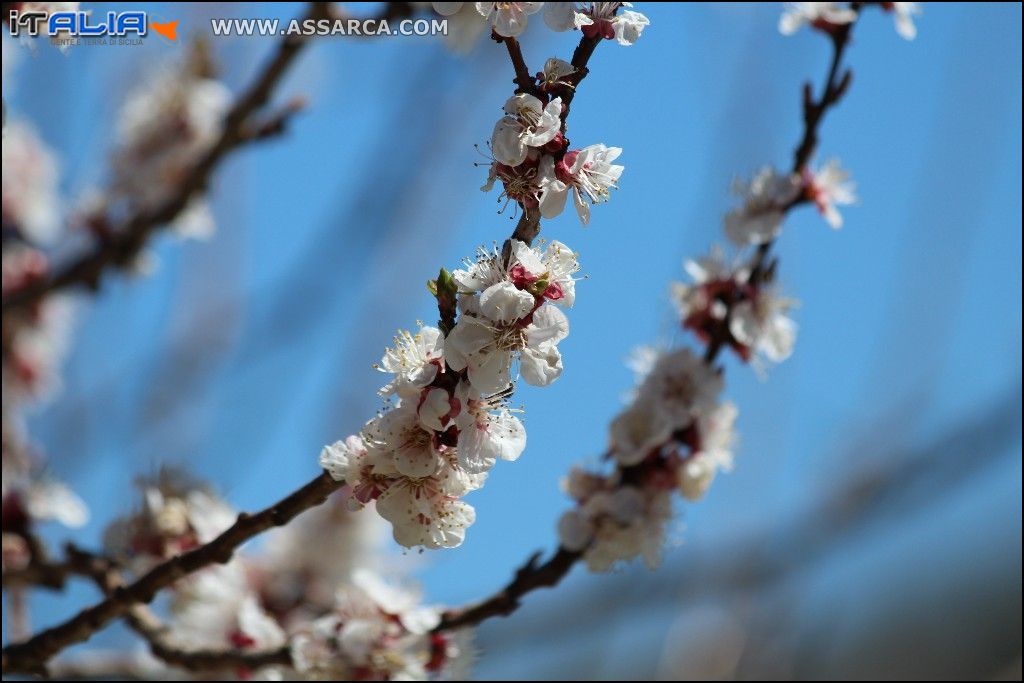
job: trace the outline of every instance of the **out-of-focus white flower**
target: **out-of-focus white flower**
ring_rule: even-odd
[[[796,340],[797,324],[786,314],[797,304],[794,300],[777,296],[771,288],[759,287],[752,296],[736,304],[732,310],[729,329],[734,339],[739,343],[761,354],[774,363],[782,363],[791,353]]]
[[[857,17],[857,12],[849,7],[847,3],[833,2],[787,2],[779,22],[779,31],[786,36],[794,33],[805,24],[822,31],[830,32],[841,26],[853,22]]]
[[[690,426],[697,417],[714,405],[723,385],[721,377],[711,368],[687,348],[665,353],[657,360],[637,391],[637,401],[613,420],[611,429],[612,451],[617,461],[624,466],[638,464],[673,434]]]
[[[580,30],[589,38],[597,37],[616,40],[620,45],[631,45],[637,41],[645,27],[650,23],[648,18],[642,14],[631,10],[618,11],[620,7],[632,7],[629,2],[546,2],[544,18],[549,27],[557,31]]]
[[[281,613],[297,607],[305,613],[321,613],[333,605],[335,592],[339,585],[350,583],[357,569],[381,569],[389,559],[383,552],[387,524],[373,509],[353,510],[349,504],[350,491],[342,490],[331,495],[327,502],[301,515],[287,525],[271,531],[267,534],[266,551],[259,559],[258,573],[264,578],[260,591],[275,613]]]
[[[117,123],[117,143],[113,159],[114,175],[109,196],[105,198],[107,206],[124,210],[152,210],[167,198],[220,136],[224,117],[231,104],[231,92],[220,82],[205,76],[193,62],[169,66],[129,94]],[[182,237],[204,239],[210,236],[214,229],[212,217],[203,200],[194,198],[171,226]]]
[[[424,680],[437,673],[462,671],[472,654],[469,631],[433,635],[430,630],[440,622],[438,609],[420,606],[418,595],[406,588],[386,583],[378,576],[367,572],[357,572],[352,583],[340,589],[330,613],[298,629],[291,639],[291,653],[297,671],[303,676],[316,679],[367,680]]]
[[[139,569],[211,541],[233,524],[236,518],[234,509],[208,488],[180,470],[164,469],[153,479],[140,479],[138,484],[142,492],[143,503],[140,510],[111,524],[105,534],[105,545],[115,555],[135,562]]]
[[[3,530],[28,530],[36,523],[55,521],[69,528],[79,528],[87,522],[89,517],[88,509],[82,499],[66,485],[43,474],[32,472],[18,472],[8,466],[5,459],[2,496]]]
[[[496,123],[491,140],[491,151],[496,161],[509,166],[517,166],[523,163],[531,149],[541,148],[556,138],[560,134],[562,105],[561,98],[557,97],[546,103],[531,94],[521,93],[513,96],[506,101],[504,108],[505,115]]]
[[[487,22],[476,9],[476,3],[470,2],[431,2],[432,9],[447,20],[447,32],[444,36],[445,44],[454,52],[464,54],[470,51],[488,26]]]
[[[680,464],[677,471],[678,485],[683,496],[690,500],[698,500],[704,496],[718,471],[729,471],[733,467],[732,451],[735,440],[734,424],[738,413],[736,406],[730,402],[723,402],[714,409],[703,414],[698,418],[697,429],[699,444],[699,449]]]
[[[743,199],[743,205],[732,210],[725,215],[724,226],[726,234],[732,242],[741,246],[761,244],[772,240],[779,235],[786,209],[800,195],[800,179],[790,174],[783,174],[770,167],[764,167],[748,183],[738,179],[733,182],[733,192]]]
[[[804,173],[804,181],[803,190],[806,197],[815,204],[819,212],[832,228],[838,229],[843,225],[843,218],[836,207],[855,204],[857,200],[855,183],[850,180],[850,173],[841,167],[838,160],[832,159],[816,170],[807,169]]]
[[[24,317],[14,318],[6,323],[4,333],[7,346],[2,365],[2,382],[4,397],[4,414],[12,414],[15,409],[25,409],[40,405],[57,393],[61,384],[59,370],[67,351],[75,309],[69,298],[59,295],[47,297],[40,305],[30,309]],[[48,272],[48,260],[42,252],[25,244],[15,241],[4,245],[2,260],[2,290],[5,297],[44,278]]]
[[[918,2],[882,2],[881,5],[884,10],[893,14],[896,29],[898,34],[906,40],[913,40],[917,34],[917,30],[914,21],[914,17],[922,15],[922,11]]]
[[[560,543],[565,549],[583,553],[583,558],[591,571],[607,572],[621,562],[641,556],[649,567],[654,568],[659,564],[666,526],[671,517],[671,501],[669,492],[664,490],[644,490],[627,485],[595,493],[581,503],[579,507],[564,514],[558,525]]]
[[[552,218],[560,214],[564,209],[569,193],[573,194],[574,204],[580,220],[585,225],[590,221],[589,203],[596,204],[608,201],[611,189],[615,188],[625,167],[611,163],[621,154],[623,149],[596,144],[577,151],[568,151],[557,164],[550,156],[543,157],[540,165],[542,191],[540,199],[540,212],[546,218]]]
[[[544,2],[476,2],[475,6],[478,13],[490,23],[495,33],[505,37],[515,37],[521,34],[526,28],[529,16],[542,8]]]
[[[14,229],[22,239],[37,246],[52,244],[61,227],[60,200],[58,189],[58,165],[54,154],[42,141],[32,126],[25,121],[15,120],[6,123],[3,132],[2,159],[2,214],[5,233]]]
[[[168,624],[168,640],[177,647],[188,650],[236,650],[256,652],[264,652],[287,646],[288,639],[280,624],[261,605],[246,579],[246,569],[238,559],[227,564],[208,567],[176,584],[172,604],[172,617]],[[281,672],[275,668],[266,668],[256,671],[242,670],[237,672],[240,679],[280,680]]]

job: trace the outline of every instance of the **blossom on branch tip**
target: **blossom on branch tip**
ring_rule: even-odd
[[[604,203],[610,199],[610,190],[618,188],[618,181],[625,167],[612,163],[622,152],[621,148],[595,144],[579,150],[568,151],[557,163],[551,156],[544,156],[541,160],[542,191],[540,198],[540,212],[546,218],[554,218],[563,212],[568,195],[572,193],[575,207],[581,223],[585,225],[590,221],[590,204]]]
[[[787,2],[778,25],[779,31],[785,35],[792,35],[805,24],[823,32],[830,33],[840,27],[851,23],[858,17],[857,11],[849,7],[848,3],[834,2]]]
[[[113,156],[113,175],[108,193],[86,211],[94,214],[86,219],[93,224],[102,224],[103,216],[94,215],[100,210],[117,214],[154,210],[161,205],[217,140],[222,131],[224,117],[231,106],[232,96],[227,86],[209,76],[211,68],[199,50],[184,61],[168,66],[159,74],[131,92],[121,110],[117,124],[117,141]],[[211,236],[215,228],[212,215],[202,197],[194,197],[170,226],[182,238],[205,239]]]
[[[533,14],[540,10],[545,3],[541,2],[476,2],[475,6],[478,13],[490,23],[495,33],[504,37],[515,37],[521,34],[526,28],[529,15]]]

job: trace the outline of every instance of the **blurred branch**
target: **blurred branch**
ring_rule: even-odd
[[[241,544],[266,530],[286,524],[300,513],[324,502],[329,494],[340,488],[343,484],[335,481],[325,472],[321,472],[317,477],[293,493],[271,506],[255,514],[240,513],[235,523],[211,542],[163,562],[132,583],[114,588],[106,599],[78,613],[70,619],[39,633],[27,641],[6,646],[3,650],[2,669],[5,674],[14,673],[40,674],[44,672],[47,661],[66,647],[86,640],[113,620],[128,615],[134,606],[150,602],[158,592],[183,577],[209,565],[227,563]]]
[[[144,210],[125,219],[120,225],[113,228],[92,250],[48,277],[4,296],[2,306],[3,313],[29,308],[53,292],[80,286],[97,289],[105,272],[111,269],[122,269],[132,264],[152,235],[176,218],[188,205],[193,196],[204,191],[217,167],[233,151],[244,144],[266,138],[283,131],[290,116],[298,109],[294,106],[287,107],[261,122],[251,120],[270,100],[275,89],[298,55],[310,40],[308,36],[295,34],[284,37],[271,59],[225,116],[220,137],[164,201],[154,208]],[[340,17],[327,2],[313,2],[303,20],[316,20]],[[405,16],[413,10],[410,3],[394,2],[387,4],[377,21]]]

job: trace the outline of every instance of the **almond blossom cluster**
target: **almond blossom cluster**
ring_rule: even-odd
[[[482,486],[498,459],[515,461],[527,445],[525,428],[508,403],[517,377],[534,386],[546,386],[557,380],[563,369],[558,343],[568,335],[569,321],[562,311],[575,303],[575,273],[580,269],[575,254],[561,242],[550,242],[544,250],[513,239],[507,259],[499,250],[480,250],[475,260],[433,284],[439,296],[452,295],[460,315],[446,338],[438,328],[423,325],[417,333],[401,332],[383,356],[378,369],[394,377],[380,392],[394,403],[365,424],[362,432],[324,448],[319,463],[336,479],[349,485],[353,506],[375,501],[377,512],[392,524],[395,541],[406,547],[442,548],[459,546],[476,513],[460,498]]]
[[[536,94],[520,93],[508,99],[504,106],[504,115],[495,125],[490,144],[492,159],[488,179],[482,190],[490,191],[497,180],[503,183],[501,197],[506,203],[513,201],[525,211],[537,211],[545,218],[553,218],[561,214],[570,195],[581,223],[585,225],[590,221],[590,205],[609,201],[611,190],[616,188],[624,167],[613,163],[622,152],[621,148],[596,144],[580,149],[570,149],[564,133],[564,105],[558,93],[570,88],[576,69],[572,65],[557,58],[550,58],[537,78],[541,85]]]
[[[574,470],[563,486],[577,506],[563,515],[558,526],[561,547],[579,553],[592,571],[607,571],[620,562],[640,557],[653,568],[658,562],[672,512],[672,491],[678,491],[687,501],[703,498],[718,472],[732,469],[737,406],[719,397],[725,385],[719,369],[687,348],[675,350],[644,353],[637,390],[631,395],[630,404],[611,422],[608,458],[613,465],[610,475]],[[791,355],[798,327],[789,315],[797,302],[780,295],[774,283],[774,266],[764,264],[759,253],[727,259],[724,250],[717,246],[705,257],[684,263],[691,282],[674,284],[670,290],[683,327],[704,344],[733,350],[738,358],[763,372],[763,360],[778,364]],[[855,202],[853,187],[837,162],[829,162],[820,170],[785,176],[768,167],[759,171],[749,183],[737,181],[733,186],[743,203],[724,216],[724,233],[741,248],[768,244],[778,236],[786,212],[801,203],[812,203],[831,227],[842,224],[836,206]]]
[[[481,28],[489,28],[500,37],[517,37],[526,30],[531,16],[543,10],[543,20],[554,31],[580,30],[588,37],[598,37],[616,41],[623,45],[633,45],[650,21],[643,15],[629,9],[619,12],[620,8],[632,6],[627,2],[479,2],[475,3],[457,2],[431,2],[432,7],[439,15],[449,18],[449,32],[455,32],[462,37],[479,35]],[[459,40],[457,44],[464,44],[466,40]]]
[[[166,629],[167,644],[184,652],[217,650],[259,654],[278,651],[288,652],[291,664],[272,665],[255,670],[235,669],[235,679],[295,680],[333,678],[349,680],[420,680],[461,677],[472,656],[469,630],[440,634],[431,633],[440,620],[440,609],[422,606],[417,592],[385,581],[380,573],[388,563],[379,546],[379,519],[366,511],[352,511],[347,499],[351,492],[339,491],[324,504],[270,535],[262,551],[238,553],[226,564],[207,567],[175,583],[170,596]],[[238,515],[217,494],[194,478],[178,470],[162,470],[155,478],[140,480],[141,506],[133,513],[112,523],[105,536],[108,553],[137,576],[157,563],[208,542],[230,526]],[[200,679],[208,672],[194,672]]]
[[[657,565],[672,512],[672,491],[678,491],[687,501],[703,498],[718,472],[732,469],[737,406],[720,398],[725,385],[719,368],[713,363],[719,349],[728,348],[763,374],[764,361],[778,363],[790,357],[798,329],[790,314],[797,302],[781,295],[775,284],[775,262],[766,259],[766,251],[779,235],[787,212],[802,204],[812,204],[830,227],[840,228],[843,220],[838,207],[856,203],[855,187],[837,161],[833,160],[816,169],[804,164],[797,173],[783,173],[765,166],[748,181],[736,180],[732,188],[742,202],[723,216],[723,231],[739,252],[728,259],[723,249],[715,246],[708,256],[684,263],[691,282],[673,284],[671,294],[683,327],[708,349],[702,356],[687,349],[647,351],[637,356],[638,386],[627,406],[611,423],[608,454],[612,470],[607,474],[575,469],[563,484],[576,506],[561,517],[557,530],[563,549],[579,553],[592,571],[606,571],[621,563],[641,556],[649,566]],[[804,21],[822,30],[856,20],[856,11],[838,3],[790,3],[779,27],[786,34]],[[891,7],[902,16],[915,8]]]
[[[724,385],[720,374],[687,348],[657,353],[647,374],[639,384],[633,402],[611,422],[609,458],[615,468],[607,475],[575,469],[563,484],[567,493],[578,506],[564,514],[558,525],[560,544],[567,550],[580,552],[591,571],[607,571],[621,561],[641,556],[652,569],[660,562],[661,550],[672,513],[672,491],[677,491],[690,501],[703,497],[718,471],[732,468],[733,425],[737,414],[736,406],[719,398]]]
[[[167,65],[127,95],[116,123],[116,140],[112,158],[112,176],[106,190],[92,192],[85,198],[81,211],[85,224],[100,237],[104,237],[118,218],[157,209],[221,135],[224,116],[232,103],[231,93],[225,85],[212,76],[213,69],[201,48],[195,48],[188,58]],[[196,196],[171,224],[171,230],[182,238],[207,239],[215,232],[215,222],[206,201]]]

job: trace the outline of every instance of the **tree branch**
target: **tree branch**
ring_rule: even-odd
[[[81,286],[97,289],[104,273],[110,268],[123,268],[132,263],[154,233],[175,219],[188,205],[192,197],[205,189],[217,167],[229,153],[246,142],[256,139],[247,125],[250,118],[269,102],[275,88],[310,38],[299,35],[289,35],[281,42],[274,55],[247,90],[236,101],[225,117],[220,137],[165,200],[155,207],[143,210],[111,228],[110,235],[99,241],[93,250],[70,263],[47,278],[19,289],[3,297],[2,313],[31,307],[53,292]],[[313,2],[304,18],[315,20],[331,17],[330,2]]]
[[[36,674],[44,672],[47,661],[66,647],[86,640],[113,620],[128,615],[134,605],[149,603],[158,592],[183,577],[209,565],[228,562],[237,548],[246,541],[268,529],[286,524],[300,513],[324,502],[328,495],[344,486],[323,472],[310,482],[273,505],[255,514],[240,513],[235,523],[211,542],[168,560],[154,568],[132,583],[114,588],[106,599],[80,612],[66,621],[39,633],[27,641],[6,646],[3,650],[2,669],[5,674],[19,673]]]

